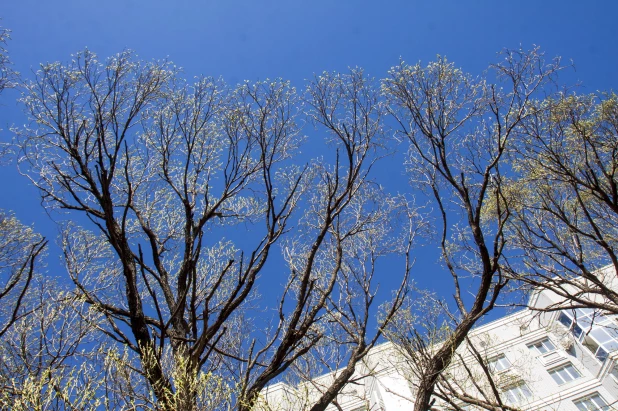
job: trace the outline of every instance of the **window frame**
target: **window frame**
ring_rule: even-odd
[[[574,338],[592,354],[596,359],[602,363],[608,358],[609,352],[615,351],[618,347],[618,330],[615,329],[615,324],[611,318],[592,309],[579,309],[567,309],[560,311],[556,321],[568,329]]]
[[[510,405],[517,405],[521,404],[525,400],[530,400],[533,396],[532,392],[525,382],[522,381],[518,384],[512,385],[506,388],[502,391],[502,394],[506,403]]]
[[[556,345],[553,343],[549,337],[545,337],[532,343],[527,344],[527,348],[532,351],[536,353],[538,355],[543,355],[556,351],[557,349]],[[544,347],[548,351],[543,352],[539,349],[539,345],[540,347]],[[549,350],[545,343],[547,341],[552,348],[550,349]]]
[[[608,404],[604,399],[598,392],[594,392],[578,399],[573,401],[574,405],[581,411],[600,411],[607,410]],[[587,404],[585,405],[585,409],[580,407],[580,404],[584,404],[585,402],[591,400],[595,403],[593,405],[597,408],[588,408]]]
[[[548,372],[554,381],[560,386],[576,380],[582,377],[582,373],[570,362],[549,370]],[[572,379],[566,380],[563,378],[563,374],[559,373],[562,371],[566,371],[566,373]],[[557,377],[562,381],[560,382]]]
[[[495,356],[487,361],[487,366],[491,373],[498,373],[507,370],[513,365],[505,354],[501,354],[497,356]],[[506,362],[506,367],[505,365],[504,368],[497,369],[496,365],[500,365],[500,366],[504,365],[504,362]]]

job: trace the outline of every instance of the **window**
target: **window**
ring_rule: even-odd
[[[570,330],[574,337],[582,343],[599,361],[603,362],[608,358],[608,353],[618,349],[618,331],[611,319],[591,309],[578,309],[572,310],[564,310],[559,314],[558,321]]]
[[[609,408],[606,403],[598,393],[592,395],[574,402],[577,407],[579,411],[597,411],[608,410]]]
[[[539,354],[544,354],[552,351],[555,350],[555,347],[551,341],[547,338],[532,344],[528,345],[528,348],[535,352]]]
[[[511,365],[510,361],[508,360],[504,354],[494,358],[489,361],[489,370],[493,372],[496,372],[504,370],[509,368]]]
[[[572,364],[568,364],[549,371],[550,374],[555,381],[559,385],[569,382],[581,377],[581,374],[577,370]]]
[[[532,397],[532,394],[528,387],[524,383],[520,383],[519,385],[512,386],[504,391],[504,398],[507,403],[512,405],[521,403],[521,402]]]

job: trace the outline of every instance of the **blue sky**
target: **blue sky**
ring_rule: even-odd
[[[188,77],[199,74],[224,76],[228,82],[283,77],[297,82],[324,70],[344,70],[350,66],[362,66],[379,77],[401,57],[410,62],[426,61],[438,54],[445,55],[468,71],[479,72],[493,59],[496,52],[505,47],[540,45],[550,55],[559,55],[574,60],[579,78],[594,89],[614,85],[616,45],[618,34],[615,19],[618,6],[614,1],[481,1],[349,1],[345,0],[283,1],[187,1],[111,1],[65,0],[47,1],[23,0],[2,4],[3,25],[14,30],[10,49],[16,64],[23,72],[43,61],[67,60],[70,54],[87,47],[104,57],[126,48],[134,49],[144,59],[168,57],[186,70]]]
[[[563,72],[561,81],[568,84],[583,83],[580,91],[617,90],[618,38],[618,2],[614,1],[472,1],[347,1],[341,0],[233,1],[151,1],[29,0],[6,1],[0,10],[1,25],[12,30],[12,40],[7,45],[15,68],[28,78],[41,62],[70,60],[70,55],[86,47],[105,58],[124,49],[133,49],[143,60],[168,58],[184,69],[187,79],[198,75],[221,76],[229,83],[283,77],[302,89],[305,79],[323,71],[345,71],[348,67],[361,66],[371,75],[380,78],[402,58],[409,62],[428,62],[440,53],[471,74],[479,75],[495,59],[496,52],[504,48],[541,46],[548,56],[562,56],[565,62],[572,60],[576,69]],[[13,210],[20,219],[51,239],[55,238],[55,228],[39,204],[38,194],[10,165],[0,168],[2,187],[0,208]],[[15,103],[16,93],[8,91],[0,99],[0,141],[11,140],[10,126],[22,124],[25,118]],[[441,291],[442,283],[437,281],[422,280],[423,285]],[[432,261],[424,261],[418,271],[434,270]]]

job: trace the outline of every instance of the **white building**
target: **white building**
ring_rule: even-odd
[[[472,332],[470,339],[477,352],[481,355],[504,404],[523,410],[538,411],[618,410],[618,321],[587,309],[568,309],[548,312],[526,309],[478,327]],[[413,409],[414,376],[405,355],[392,343],[376,346],[358,369],[358,381],[347,386],[332,410],[357,411],[361,410],[384,411]],[[489,400],[493,401],[491,384],[467,345],[458,349],[458,356],[447,372],[451,395],[442,390],[442,399],[436,398],[434,409],[453,410],[482,410],[474,405],[465,405],[452,391],[483,400],[481,389]],[[270,409],[306,410],[321,387],[326,387],[331,376],[327,374],[312,381],[294,387],[281,383],[268,387],[264,397]],[[531,296],[530,306],[539,309],[556,306],[561,300],[554,294],[545,290]],[[450,398],[450,404],[443,399]]]

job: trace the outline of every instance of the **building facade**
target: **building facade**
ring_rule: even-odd
[[[445,379],[438,385],[432,410],[483,410],[487,404],[502,404],[513,409],[536,411],[571,411],[618,410],[618,319],[587,309],[559,308],[565,305],[558,296],[548,291],[533,293],[528,308],[476,328],[471,334],[468,342],[459,349],[453,363],[445,373]],[[331,409],[347,411],[390,411],[412,409],[415,390],[414,370],[405,351],[389,342],[375,347],[358,368],[356,379],[345,388]],[[333,375],[327,374],[311,381],[293,386],[281,383],[268,387],[264,394],[264,404],[266,409],[295,410],[307,410],[322,388],[327,386]]]

